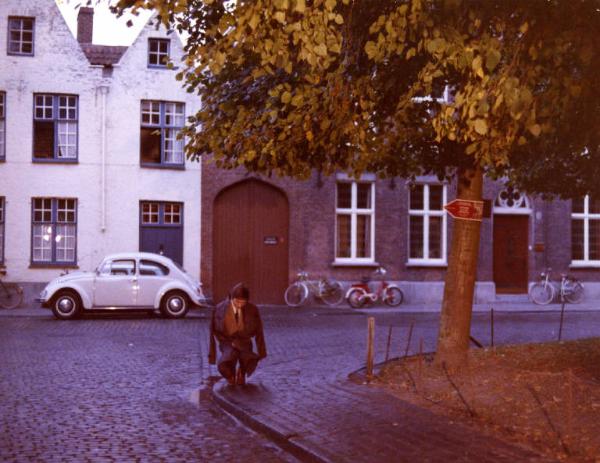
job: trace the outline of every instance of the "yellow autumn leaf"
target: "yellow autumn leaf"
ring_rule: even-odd
[[[313,135],[312,131],[308,130],[305,134],[306,139],[310,142],[314,139],[314,135]]]
[[[474,128],[477,133],[481,135],[485,135],[487,133],[488,129],[487,122],[483,119],[476,119],[474,122]]]
[[[298,107],[302,105],[303,101],[304,98],[302,94],[296,94],[291,100],[291,104],[294,106]]]
[[[282,24],[285,23],[286,16],[284,11],[277,11],[273,16],[275,20]]]
[[[294,11],[301,13],[304,13],[306,9],[306,5],[305,0],[296,0]]]
[[[289,91],[285,91],[281,96],[281,102],[285,104],[289,103],[291,101],[292,97],[291,93]]]
[[[325,44],[323,43],[320,44],[314,48],[314,52],[319,56],[323,57],[327,56],[327,48]]]
[[[372,41],[367,41],[364,48],[366,53],[369,58],[370,59],[374,59],[373,58],[377,52],[377,45]]]
[[[529,131],[536,137],[540,135],[541,131],[541,126],[538,124],[534,124],[529,127],[528,128]]]
[[[521,33],[524,34],[528,31],[529,26],[527,22],[526,22],[522,24],[519,30],[520,30]]]
[[[249,25],[252,30],[255,30],[257,26],[260,21],[259,15],[258,14],[254,14],[250,19],[248,22]]]

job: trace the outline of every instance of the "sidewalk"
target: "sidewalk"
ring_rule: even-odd
[[[244,387],[232,387],[219,382],[213,389],[213,396],[220,406],[253,429],[265,435],[302,461],[319,462],[515,462],[534,462],[551,461],[527,449],[503,442],[462,426],[391,396],[375,386],[354,383],[347,379],[307,383],[291,368],[292,374],[263,374]]]

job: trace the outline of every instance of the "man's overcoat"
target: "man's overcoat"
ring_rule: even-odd
[[[255,338],[256,346],[259,360],[267,356],[262,323],[258,309],[253,303],[247,303],[242,310],[243,328],[232,336],[227,335],[225,329],[225,315],[231,303],[228,298],[220,303],[213,309],[210,332],[209,363],[216,364],[216,341],[219,342],[222,352],[224,346],[232,346],[241,351],[248,352],[252,352],[252,338]]]

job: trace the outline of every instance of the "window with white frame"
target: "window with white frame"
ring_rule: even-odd
[[[410,186],[409,201],[409,257],[408,264],[429,265],[434,264],[446,265],[446,226],[447,218],[443,207],[446,203],[447,187],[442,184],[414,184]]]
[[[182,203],[159,202],[151,202],[143,201],[141,204],[141,225],[182,225],[183,205]]]
[[[0,160],[5,160],[5,146],[6,142],[5,127],[6,95],[4,91],[0,91]]]
[[[148,44],[148,67],[157,67],[166,68],[169,61],[170,44],[170,40],[166,39],[162,39],[150,38]]]
[[[374,195],[376,185],[372,182],[339,181],[336,186],[336,221],[335,262],[340,263],[374,263],[375,205]]]
[[[70,198],[33,198],[32,209],[32,247],[31,260],[33,264],[76,264],[77,237],[77,200]]]
[[[0,264],[4,264],[4,239],[5,233],[4,234],[5,213],[5,206],[4,197],[0,197]]]
[[[57,161],[63,161],[72,162],[77,161],[78,129],[78,96],[72,95],[34,94],[34,128],[33,132],[34,142],[34,149],[33,156],[34,160]]]
[[[571,225],[571,235],[572,265],[587,265],[600,266],[600,200],[585,196],[584,198],[578,199],[572,201]]]
[[[184,126],[185,110],[185,104],[152,100],[141,100],[141,124],[140,157],[141,165],[151,166],[184,167],[184,140],[176,137]]]
[[[34,55],[34,29],[35,19],[30,17],[8,17],[8,55]]]

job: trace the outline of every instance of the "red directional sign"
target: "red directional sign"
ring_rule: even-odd
[[[478,221],[482,220],[484,206],[484,202],[480,201],[460,199],[454,199],[443,207],[453,217],[457,219]]]

